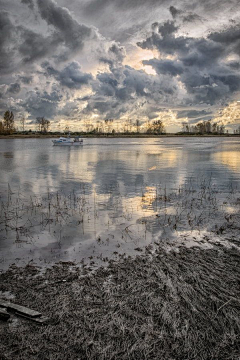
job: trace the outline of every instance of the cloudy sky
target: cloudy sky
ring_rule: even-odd
[[[238,127],[240,123],[240,72],[240,9],[239,0],[204,0],[200,1],[188,0],[56,0],[0,0],[1,9],[0,18],[0,111],[2,116],[6,109],[10,109],[14,112],[16,120],[23,116],[27,119],[29,126],[33,126],[37,116],[44,116],[51,120],[52,128],[67,125],[74,129],[89,121],[99,121],[112,118],[117,123],[123,123],[127,119],[144,122],[163,119],[168,131],[180,130],[183,120],[193,124],[201,120],[213,119],[224,122],[230,130]]]

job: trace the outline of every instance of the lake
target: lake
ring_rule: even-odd
[[[229,214],[240,214],[238,205],[240,178],[240,142],[238,138],[185,138],[169,137],[165,138],[133,138],[115,139],[100,138],[84,139],[84,144],[81,148],[53,147],[50,139],[0,139],[0,194],[1,198],[0,229],[0,268],[5,269],[11,264],[23,265],[29,263],[45,265],[58,261],[74,261],[93,265],[105,263],[109,260],[138,253],[146,246],[162,241],[168,242],[196,231],[204,233],[214,231],[208,227],[213,214],[219,219],[218,224]]]

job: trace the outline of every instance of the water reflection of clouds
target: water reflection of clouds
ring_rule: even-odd
[[[180,186],[187,177],[196,175],[199,171],[208,176],[211,171],[219,172],[218,164],[222,164],[231,170],[238,171],[240,162],[237,150],[231,151],[215,152],[217,147],[232,146],[228,139],[227,144],[220,139],[183,139],[167,138],[165,139],[143,139],[135,140],[127,139],[115,140],[111,139],[107,140],[103,139],[98,145],[96,139],[88,140],[90,145],[79,149],[52,149],[50,140],[35,148],[30,146],[28,141],[28,146],[21,148],[20,143],[11,142],[13,151],[0,152],[0,165],[3,170],[1,174],[1,182],[25,187],[29,186],[29,191],[41,193],[47,188],[51,190],[78,188],[83,184],[97,184],[97,192],[104,193],[110,188],[115,189],[119,186],[119,182],[124,183],[124,194],[133,193],[140,186],[155,184],[162,184],[162,186]],[[108,141],[108,146],[102,146]],[[239,146],[234,141],[234,147]]]
[[[227,167],[231,170],[237,173],[239,173],[240,169],[240,155],[239,151],[221,151],[223,152],[218,152],[214,154],[214,161],[215,161]]]
[[[72,218],[73,223],[62,227],[62,251],[67,251],[65,258],[70,257],[69,253],[74,249],[81,254],[90,254],[93,248],[99,253],[103,251],[114,251],[117,241],[130,244],[132,239],[137,242],[144,244],[146,240],[144,217],[153,216],[154,222],[148,227],[148,235],[158,238],[163,230],[159,228],[159,219],[155,214],[174,214],[173,207],[164,208],[164,200],[156,201],[156,196],[164,194],[165,188],[168,194],[173,190],[193,181],[200,183],[204,179],[213,179],[213,183],[218,187],[227,188],[233,180],[239,181],[240,168],[239,145],[236,141],[209,139],[214,144],[207,144],[206,139],[167,139],[126,139],[122,140],[114,139],[87,139],[88,143],[80,149],[53,148],[50,141],[39,140],[39,146],[30,146],[31,141],[27,141],[27,147],[21,142],[4,152],[0,141],[1,193],[5,191],[8,183],[13,187],[20,188],[24,196],[35,195],[44,195],[48,190],[52,192],[61,191],[67,195],[74,190],[78,194],[84,194],[86,203],[84,217],[84,223],[77,223],[82,219]],[[61,249],[58,249],[58,235],[51,234],[52,238],[39,244],[40,240],[35,242],[35,253],[45,255],[55,246],[55,253],[61,254]],[[101,243],[96,242],[97,237],[101,237]],[[113,242],[110,246],[107,239]],[[33,140],[33,145],[38,143]]]
[[[98,153],[95,151],[82,151],[82,149],[67,149],[68,151],[67,161],[64,161],[64,157],[58,161],[60,171],[62,172],[67,179],[78,179],[82,182],[91,183],[94,177],[94,173],[93,164],[96,164],[98,157]]]

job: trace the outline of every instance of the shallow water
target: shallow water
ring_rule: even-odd
[[[135,250],[151,243],[161,237],[160,225],[146,220],[161,213],[165,208],[165,214],[176,211],[170,200],[168,204],[162,199],[172,193],[177,194],[184,186],[192,189],[211,183],[211,189],[215,189],[221,196],[240,188],[240,142],[238,138],[178,138],[121,139],[84,139],[84,144],[82,148],[53,147],[50,139],[0,139],[0,194],[1,198],[0,241],[0,268],[4,269],[11,263],[22,265],[31,261],[38,264],[45,264],[60,260],[93,261],[100,258],[103,262],[108,258],[113,258],[121,254],[132,254]]]

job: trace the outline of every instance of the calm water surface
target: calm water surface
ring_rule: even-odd
[[[84,258],[91,259],[113,257],[118,253],[131,254],[135,248],[144,246],[152,241],[153,231],[149,231],[143,221],[144,217],[157,214],[159,205],[156,201],[156,194],[164,194],[175,191],[190,182],[194,184],[205,180],[210,181],[223,193],[231,187],[240,187],[240,142],[238,138],[154,138],[150,139],[84,139],[84,145],[80,148],[53,147],[50,139],[0,139],[0,192],[1,200],[0,251],[0,268],[6,268],[10,263],[25,264],[31,261],[40,264],[63,260],[71,260],[80,261]],[[6,205],[8,201],[7,211],[12,213],[11,218],[6,224]],[[60,209],[56,216],[56,200]],[[28,211],[24,213],[23,208],[28,206]],[[19,213],[13,216],[14,211]]]

